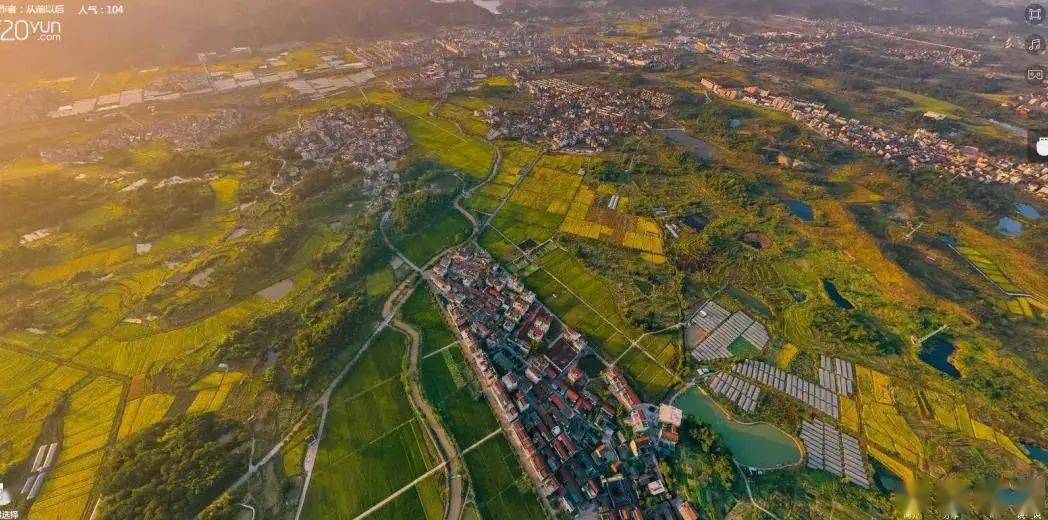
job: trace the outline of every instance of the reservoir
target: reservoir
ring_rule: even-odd
[[[822,280],[824,290],[829,298],[840,308],[847,310],[850,310],[855,308],[853,304],[842,296],[833,282],[826,279]]]
[[[714,155],[713,147],[704,141],[688,135],[678,128],[673,129],[656,129],[656,131],[665,135],[668,139],[704,159],[711,159]]]
[[[924,343],[918,356],[920,360],[930,365],[949,377],[956,379],[960,378],[961,374],[957,368],[953,364],[950,358],[957,348],[948,340],[939,336],[934,336]]]
[[[1031,459],[1036,460],[1048,466],[1048,450],[1036,445],[1024,444],[1023,446],[1027,451]]]
[[[897,494],[905,491],[905,484],[899,477],[892,473],[879,462],[873,461],[872,465],[874,469],[874,480],[878,488],[882,493],[889,494]]]
[[[1041,216],[1037,209],[1031,205],[1023,203],[1017,203],[1016,208],[1017,212],[1023,217],[1033,221],[1037,221],[1040,220]]]
[[[1009,238],[1015,238],[1021,236],[1023,232],[1023,223],[1009,217],[1001,217],[996,228],[997,232]]]
[[[783,201],[792,214],[804,221],[809,222],[813,220],[814,216],[812,207],[806,203],[799,200],[789,199],[784,199]]]
[[[744,466],[761,469],[772,469],[802,462],[802,453],[795,440],[778,427],[768,423],[742,423],[732,418],[710,397],[696,387],[691,387],[675,399],[673,404],[682,409],[685,414],[709,426],[726,446],[738,462]]]

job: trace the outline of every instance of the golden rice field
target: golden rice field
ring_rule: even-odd
[[[858,409],[855,400],[843,396],[839,396],[840,421],[842,426],[852,432],[858,432],[860,423]]]
[[[905,463],[918,468],[923,467],[924,459],[923,444],[895,407],[894,391],[890,377],[877,371],[856,365],[855,370],[858,389],[858,397],[861,403],[861,419],[864,435],[870,444],[878,446],[886,452],[898,455]]]
[[[1027,463],[1031,462],[1029,457],[1005,434],[979,421],[972,418],[966,405],[940,393],[929,391],[924,394],[937,422],[948,430],[960,432],[971,438],[983,440],[999,446],[1006,451]]]
[[[60,463],[48,476],[37,499],[33,503],[30,513],[32,518],[62,520],[81,517],[89,505],[90,494],[97,478],[97,473],[104,456],[104,450],[97,450],[80,458]]]
[[[246,378],[246,374],[234,371],[232,372],[214,372],[206,376],[192,385],[190,389],[198,392],[188,409],[189,412],[196,412],[219,411],[232,389],[234,385]]]
[[[0,382],[0,434],[0,475],[9,467],[20,462],[30,455],[41,432],[46,418],[52,414],[63,393],[73,387],[87,374],[83,371],[0,348],[0,372],[7,374],[19,374],[19,377],[9,377]]]
[[[134,434],[158,422],[164,418],[175,398],[172,394],[159,393],[148,395],[128,402],[122,416],[118,437],[122,439]]]

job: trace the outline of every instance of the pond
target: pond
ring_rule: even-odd
[[[942,373],[954,379],[959,379],[962,375],[950,359],[957,348],[948,340],[939,336],[934,336],[926,341],[922,346],[921,351],[918,356],[920,360],[939,370]]]
[[[1023,223],[1009,217],[1002,217],[998,222],[996,229],[997,232],[1009,238],[1015,238],[1021,236],[1023,232]]]
[[[732,418],[710,397],[698,388],[691,387],[674,400],[674,405],[682,409],[684,413],[709,426],[719,437],[739,463],[748,467],[760,469],[773,469],[802,462],[802,453],[796,441],[780,428],[768,423],[742,423]]]
[[[1036,445],[1024,444],[1023,446],[1027,451],[1031,459],[1039,461],[1043,464],[1048,465],[1048,450]]]
[[[886,494],[898,494],[905,491],[905,485],[902,479],[895,475],[879,462],[873,461],[872,465],[874,469],[874,481],[880,491]]]
[[[656,131],[665,135],[668,139],[704,159],[709,159],[715,156],[713,147],[704,141],[686,134],[682,129],[678,128],[672,129],[656,129]]]
[[[804,221],[809,222],[813,221],[814,215],[812,207],[806,203],[799,200],[791,199],[784,199],[783,201],[792,214]]]
[[[850,310],[855,308],[852,303],[841,295],[834,283],[824,278],[822,282],[824,290],[829,298],[840,308],[847,310]]]
[[[693,213],[683,218],[685,224],[696,232],[701,232],[709,223],[711,219],[700,213]]]
[[[1040,220],[1041,216],[1035,207],[1031,205],[1023,203],[1017,203],[1016,208],[1017,212],[1023,217],[1031,220],[1036,221]]]

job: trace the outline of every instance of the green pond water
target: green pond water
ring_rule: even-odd
[[[742,465],[760,469],[769,469],[801,462],[802,453],[794,441],[782,430],[768,423],[745,424],[730,417],[708,396],[693,386],[676,398],[674,405],[682,409],[684,413],[711,427],[730,451],[736,460]]]

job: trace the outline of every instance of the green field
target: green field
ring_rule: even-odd
[[[531,518],[543,518],[545,514],[527,477],[520,466],[516,456],[508,442],[503,436],[496,436],[465,456],[466,465],[469,469],[479,510],[484,518],[493,520]]]
[[[311,518],[354,517],[384,499],[433,467],[436,459],[434,448],[429,445],[423,425],[413,411],[399,375],[406,352],[403,336],[388,330],[379,337],[333,396],[327,425],[319,449],[312,483],[306,503],[305,516]],[[424,495],[429,496],[429,491],[421,491],[418,500]],[[424,503],[418,507],[425,510]]]
[[[469,222],[454,207],[449,207],[434,215],[417,228],[394,238],[394,245],[401,251],[414,263],[420,267],[440,252],[465,240],[469,237],[471,230]]]
[[[448,166],[462,171],[477,180],[483,179],[487,177],[494,159],[494,149],[481,138],[473,135],[461,133],[453,120],[438,116],[434,117],[429,115],[433,104],[399,96],[394,96],[390,99],[381,102],[394,113],[404,126],[414,147],[412,153],[418,156],[437,159]]]
[[[390,293],[395,288],[396,282],[395,275],[392,269],[388,267],[385,267],[370,275],[366,279],[366,291],[368,295],[373,297],[382,296]]]
[[[417,288],[400,309],[404,320],[414,325],[421,332],[421,339],[420,352],[423,356],[447,346],[457,340],[456,336],[451,332],[446,324],[444,316],[433,296],[429,286]]]
[[[423,360],[420,365],[423,388],[427,397],[440,414],[447,428],[463,450],[499,427],[487,402],[475,382],[475,378],[463,355],[461,348],[457,346]]]
[[[599,276],[591,272],[566,251],[555,249],[540,258],[541,269],[525,278],[526,285],[537,293],[544,303],[548,306],[570,326],[586,335],[591,344],[609,361],[624,355],[619,365],[648,397],[654,399],[659,397],[677,380],[673,372],[682,361],[680,341],[672,336],[648,336],[639,342],[638,347],[648,353],[651,357],[629,346],[643,334],[626,321],[616,303],[618,299]],[[654,362],[652,356],[665,366],[665,369]]]

